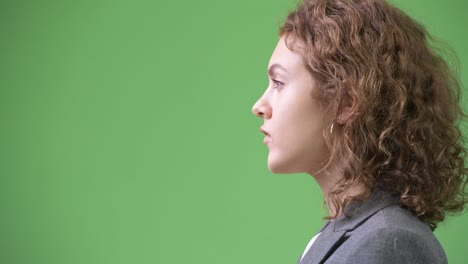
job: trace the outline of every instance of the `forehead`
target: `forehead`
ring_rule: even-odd
[[[284,37],[281,37],[278,42],[271,56],[268,68],[275,64],[279,64],[288,69],[293,70],[297,70],[304,67],[303,63],[302,56],[298,53],[289,49],[286,45]]]

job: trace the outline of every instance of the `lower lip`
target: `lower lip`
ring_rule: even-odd
[[[264,141],[263,139],[264,144],[268,144],[271,140],[271,136],[267,135],[266,137],[265,135]]]

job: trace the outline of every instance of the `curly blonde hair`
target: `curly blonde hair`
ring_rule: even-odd
[[[344,208],[351,200],[366,200],[375,188],[400,196],[401,205],[408,209],[433,230],[445,219],[446,213],[454,213],[463,211],[467,202],[466,190],[468,170],[464,163],[466,155],[465,140],[460,129],[461,121],[467,117],[460,105],[461,85],[455,73],[433,45],[434,39],[423,26],[395,7],[382,0],[304,0],[289,15],[279,31],[279,36],[286,36],[287,47],[300,53],[308,70],[318,82],[317,97],[337,118],[343,110],[346,98],[354,98],[352,119],[342,125],[334,124],[333,133],[328,130],[323,134],[332,153],[324,168],[338,168],[344,176],[328,193],[327,204],[333,204],[336,209],[327,219],[333,219],[344,212]],[[344,196],[345,190],[358,185],[365,186],[364,191],[354,196]],[[296,45],[298,40],[302,45]]]

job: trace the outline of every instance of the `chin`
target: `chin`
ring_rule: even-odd
[[[307,172],[307,162],[301,162],[300,156],[296,155],[292,155],[284,156],[286,155],[281,156],[275,155],[271,151],[268,156],[268,168],[271,173],[276,174],[291,174],[302,173]]]
[[[269,171],[274,174],[288,174],[288,172],[283,170],[278,169],[273,167],[273,168],[269,166]]]
[[[292,167],[290,162],[286,162],[282,161],[282,162],[271,160],[269,158],[268,163],[268,168],[272,174],[287,174],[298,173]]]

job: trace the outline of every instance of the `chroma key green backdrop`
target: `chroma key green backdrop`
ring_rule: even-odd
[[[324,212],[319,188],[310,175],[272,175],[266,167],[267,150],[259,130],[262,121],[251,114],[252,105],[267,86],[266,67],[277,40],[277,29],[295,2],[290,0],[243,0],[231,1],[85,0],[77,1],[3,0],[0,4],[0,121],[0,263],[14,264],[195,263],[295,263],[311,237],[322,225]],[[462,82],[468,84],[468,29],[467,2],[463,0],[393,0],[396,4],[427,26],[428,30],[451,45],[460,57]],[[468,215],[448,218],[436,232],[451,263],[465,264],[468,247]],[[465,87],[465,109],[468,101]]]

